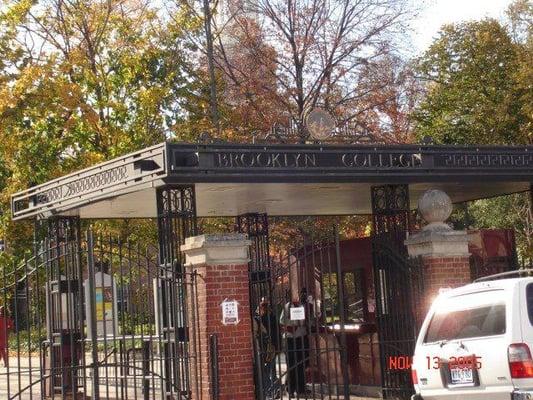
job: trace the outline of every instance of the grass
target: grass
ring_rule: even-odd
[[[47,340],[46,328],[38,330],[34,329],[30,330],[21,330],[17,332],[9,332],[8,345],[9,353],[13,355],[21,354],[19,355],[38,354],[40,346]],[[143,340],[139,338],[131,339],[130,335],[139,336],[143,335],[149,338],[151,334],[157,343],[157,336],[155,336],[155,328],[154,324],[141,324],[139,325],[130,325],[124,332],[125,338],[125,350],[142,347]],[[107,343],[98,340],[98,351],[103,351],[107,348],[108,352],[116,346],[118,349],[119,343],[123,340],[122,331],[119,328],[119,334],[114,338],[107,338]],[[86,341],[85,347],[88,352],[92,347],[90,341]]]

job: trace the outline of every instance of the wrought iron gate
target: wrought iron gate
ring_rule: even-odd
[[[373,224],[372,246],[376,303],[376,319],[378,331],[380,354],[383,397],[393,399],[409,399],[414,392],[409,370],[391,369],[389,361],[397,357],[412,357],[418,332],[421,322],[421,317],[417,311],[423,298],[423,286],[422,267],[419,259],[409,259],[404,241],[409,230],[410,211],[408,185],[387,185],[372,188]]]
[[[195,315],[195,276],[158,261],[159,247],[97,235],[89,231],[81,239],[78,219],[59,217],[45,221],[44,228],[48,230],[43,240],[36,242],[36,254],[10,269],[4,268],[0,290],[0,301],[4,306],[4,315],[0,317],[0,330],[10,332],[6,347],[9,363],[5,369],[0,369],[1,380],[7,384],[0,386],[0,398],[5,399],[159,399],[189,399],[198,388],[192,384],[189,368],[189,362],[198,346],[195,326],[199,322],[188,317]],[[184,302],[186,295],[193,301]]]
[[[265,384],[270,377],[264,376],[270,372],[264,368],[266,355],[268,351],[267,344],[264,340],[255,340],[262,335],[270,337],[279,346],[280,333],[277,331],[277,323],[266,325],[266,332],[260,333],[261,326],[258,323],[258,314],[261,303],[273,304],[273,285],[269,246],[269,237],[268,216],[264,213],[249,213],[237,217],[235,229],[238,233],[245,233],[252,242],[249,251],[250,256],[249,269],[250,308],[254,322],[253,327],[254,373],[254,377],[256,392],[256,397],[261,400],[266,399],[269,391],[268,384]],[[269,330],[276,330],[275,333]]]
[[[267,215],[263,214],[249,214],[237,218],[237,229],[243,233],[247,233],[252,241],[250,268],[250,290],[255,354],[254,367],[258,400],[274,399],[283,394],[283,399],[350,399],[350,382],[346,341],[346,307],[343,291],[338,232],[335,228],[321,238],[302,235],[291,236],[291,246],[285,253],[273,257],[269,252]]]

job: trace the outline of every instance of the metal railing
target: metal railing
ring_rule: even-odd
[[[195,277],[190,273],[157,264],[157,251],[153,246],[96,235],[89,230],[83,238],[65,231],[69,226],[57,226],[57,232],[46,237],[33,257],[26,258],[22,264],[3,269],[0,284],[0,300],[4,305],[4,316],[0,315],[0,348],[4,348],[6,367],[0,370],[0,399],[61,399],[83,397],[94,399],[167,399],[171,397],[182,400],[189,399],[197,388],[191,379],[190,365],[199,347],[197,334]],[[6,341],[2,343],[4,332]]]

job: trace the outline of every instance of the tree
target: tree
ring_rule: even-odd
[[[529,193],[518,194],[473,202],[469,207],[469,212],[478,228],[513,228],[516,234],[517,248],[519,255],[524,259],[533,260],[533,220],[531,199]]]
[[[256,20],[245,16],[238,16],[227,26],[223,34],[218,36],[216,62],[222,72],[221,76],[224,83],[223,92],[224,96],[227,122],[232,124],[237,129],[242,129],[246,132],[261,131],[266,131],[275,123],[280,121],[280,115],[284,115],[283,95],[278,89],[276,77],[276,64],[273,60],[277,59],[277,53],[273,46],[266,43],[264,34]],[[229,65],[235,66],[231,68],[224,68]]]
[[[436,40],[419,61],[417,68],[420,76],[426,84],[426,96],[418,105],[413,114],[417,137],[431,136],[436,143],[453,144],[532,144],[533,89],[532,46],[532,5],[526,0],[516,0],[508,10],[509,26],[504,26],[492,19],[445,26]],[[517,243],[520,256],[531,258],[533,254],[533,244],[531,240],[533,222],[530,193],[522,193],[474,202],[468,205],[468,217],[473,226],[480,228],[513,228],[517,234]]]
[[[528,0],[515,0],[508,8],[507,13],[506,13],[509,20],[510,30],[513,36],[514,41],[524,43],[530,42],[533,38],[533,3]]]
[[[216,85],[216,80],[214,58],[214,52],[212,28],[212,10],[209,0],[203,0],[203,15],[206,43],[207,60],[210,86],[210,100],[211,116],[212,122],[217,131],[220,129],[219,121],[218,104]]]
[[[518,85],[522,107],[522,114],[528,117],[527,121],[521,127],[521,135],[528,137],[530,142],[533,141],[533,69],[532,65],[533,53],[533,2],[526,0],[515,0],[509,7],[507,13],[509,21],[509,29],[515,43],[517,44],[519,65],[515,75]]]
[[[382,57],[367,68],[360,78],[359,89],[363,88],[367,94],[365,97],[347,103],[339,109],[341,114],[352,115],[356,125],[360,126],[374,138],[381,142],[390,143],[410,143],[414,141],[413,128],[411,116],[423,93],[423,88],[416,76],[411,65],[392,53]]]
[[[0,237],[6,235],[10,240],[22,243],[31,236],[23,231],[23,223],[16,226],[9,222],[9,196],[14,192],[104,160],[163,141],[171,136],[176,125],[185,119],[195,97],[194,70],[185,57],[187,53],[181,30],[170,27],[149,2],[134,0],[49,0],[37,3],[27,0],[7,2],[0,12],[0,49],[5,50],[0,66],[0,153],[7,171],[6,189],[0,194],[0,204],[4,214],[0,231]]]
[[[220,139],[246,141],[252,141],[252,132],[268,130],[282,112],[275,79],[276,65],[265,61],[276,58],[276,53],[273,47],[267,44],[257,20],[246,14],[241,5],[231,1],[225,2],[207,2],[203,0],[175,0],[166,7],[172,20],[176,21],[187,15],[188,20],[201,27],[200,31],[189,30],[185,33],[188,41],[197,51],[190,56],[198,66],[197,73],[201,96],[197,98],[199,111],[192,114],[192,118],[180,128],[197,133],[210,132]],[[229,71],[223,68],[227,64],[235,65],[237,69]],[[239,73],[246,70],[245,74]]]
[[[241,10],[245,18],[233,17],[233,33],[229,38],[221,34],[216,43],[217,65],[229,82],[238,87],[251,80],[251,76],[260,70],[268,83],[272,79],[276,84],[261,86],[261,90],[271,93],[269,97],[276,100],[284,111],[285,116],[294,119],[301,127],[306,112],[319,104],[339,116],[341,123],[356,120],[361,111],[353,104],[363,104],[367,107],[375,92],[383,89],[383,83],[365,79],[380,61],[394,49],[389,35],[401,28],[408,15],[406,2],[399,0],[386,0],[378,2],[338,0],[333,1],[311,0],[280,1],[276,0],[259,0],[245,3]],[[256,69],[242,68],[238,60],[228,56],[232,46],[246,52],[255,60]],[[247,100],[252,104],[262,97],[251,93]],[[262,42],[274,51],[268,51],[266,46],[258,46],[257,36],[263,38]],[[256,27],[250,29],[250,19],[256,20]],[[301,141],[305,140],[305,132],[301,129]]]
[[[413,115],[418,137],[431,136],[437,143],[458,144],[474,143],[481,144],[501,143],[506,144],[530,143],[531,141],[524,129],[531,117],[524,113],[524,93],[516,73],[520,66],[520,49],[503,26],[495,20],[485,20],[444,26],[439,36],[419,61],[418,70],[420,77],[426,84],[427,94]]]

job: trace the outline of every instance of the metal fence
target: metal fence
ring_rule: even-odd
[[[201,371],[191,371],[190,365],[200,347],[196,318],[196,277],[194,273],[187,273],[178,265],[159,265],[157,247],[96,235],[89,230],[81,239],[78,219],[48,222],[44,239],[38,242],[34,256],[11,268],[4,268],[0,284],[0,300],[4,305],[0,319],[0,346],[6,367],[0,368],[0,399],[82,399],[189,399],[199,388]]]
[[[266,214],[247,214],[237,218],[237,230],[248,235],[252,242],[249,267],[250,281],[250,299],[253,322],[254,366],[256,398],[262,400],[278,398],[289,399],[350,399],[350,369],[346,339],[346,330],[354,327],[347,322],[347,305],[343,282],[350,266],[340,264],[339,236],[335,226],[321,237],[299,233],[292,236],[283,253],[273,256],[269,248],[269,224]]]

